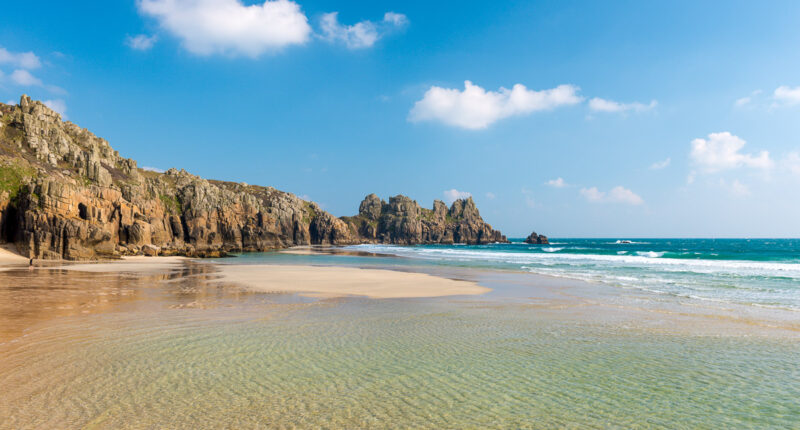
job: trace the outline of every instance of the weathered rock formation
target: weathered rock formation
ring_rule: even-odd
[[[404,244],[429,243],[481,243],[505,241],[505,237],[482,220],[472,199],[456,201],[449,209],[440,201],[435,201],[433,210],[423,209],[414,201],[404,196],[391,197],[388,204],[371,194],[362,203],[357,216],[340,219],[320,209],[318,205],[273,188],[204,179],[181,170],[171,169],[163,173],[140,169],[134,160],[123,158],[104,140],[70,122],[62,122],[60,115],[39,102],[24,96],[16,106],[0,104],[0,242],[14,242],[19,251],[34,258],[79,260],[116,257],[122,255],[174,255],[215,256],[236,251],[258,251],[295,245],[376,242]]]
[[[483,221],[471,197],[465,200],[456,200],[449,209],[442,201],[434,200],[433,209],[421,208],[416,201],[402,195],[391,197],[387,203],[371,193],[361,202],[358,216],[342,218],[364,242],[399,244],[448,244],[457,243],[480,244],[496,242],[507,242],[506,237]]]
[[[548,238],[547,237],[543,235],[539,235],[535,232],[532,232],[525,240],[526,243],[531,244],[549,244]]]

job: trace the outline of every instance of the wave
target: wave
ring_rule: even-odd
[[[637,250],[636,255],[645,257],[650,258],[660,258],[667,252],[663,251],[659,252],[653,251],[638,251]]]
[[[655,256],[591,254],[581,253],[552,253],[511,252],[499,250],[483,250],[443,248],[408,247],[392,245],[354,245],[354,249],[368,249],[373,252],[440,260],[457,259],[461,261],[478,261],[513,264],[561,263],[568,266],[575,265],[598,264],[620,266],[647,267],[670,271],[685,271],[710,274],[721,272],[740,275],[767,276],[783,276],[800,279],[800,264],[796,263],[765,262],[749,260],[722,260],[684,259],[659,256]]]
[[[554,247],[544,247],[546,248],[541,248],[542,251],[551,253],[560,251],[564,249],[563,247],[558,248]]]

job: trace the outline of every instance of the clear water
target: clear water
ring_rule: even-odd
[[[348,249],[407,257],[419,263],[513,270],[597,282],[660,294],[703,300],[788,309],[800,311],[800,239],[636,239],[627,244],[618,239],[553,239],[551,245],[528,245],[519,240],[509,244],[397,246],[387,245],[358,245]]]
[[[797,341],[763,338],[661,335],[616,327],[544,318],[534,309],[432,300],[374,300],[354,299],[308,303],[290,307],[269,305],[256,296],[215,309],[127,309],[122,312],[67,318],[29,334],[23,342],[0,345],[0,386],[0,428],[16,428],[566,428],[797,428],[800,418],[800,377]]]

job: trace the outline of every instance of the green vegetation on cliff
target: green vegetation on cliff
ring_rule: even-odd
[[[36,170],[16,160],[8,160],[0,159],[0,195],[7,193],[10,200],[15,199],[26,182],[36,174]]]

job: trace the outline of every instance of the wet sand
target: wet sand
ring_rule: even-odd
[[[139,274],[152,273],[162,273],[167,272],[180,266],[189,259],[182,257],[158,257],[134,256],[132,257],[124,257],[120,260],[116,261],[104,261],[74,264],[68,264],[50,267],[50,269],[89,272],[111,273],[118,272],[141,273]]]

